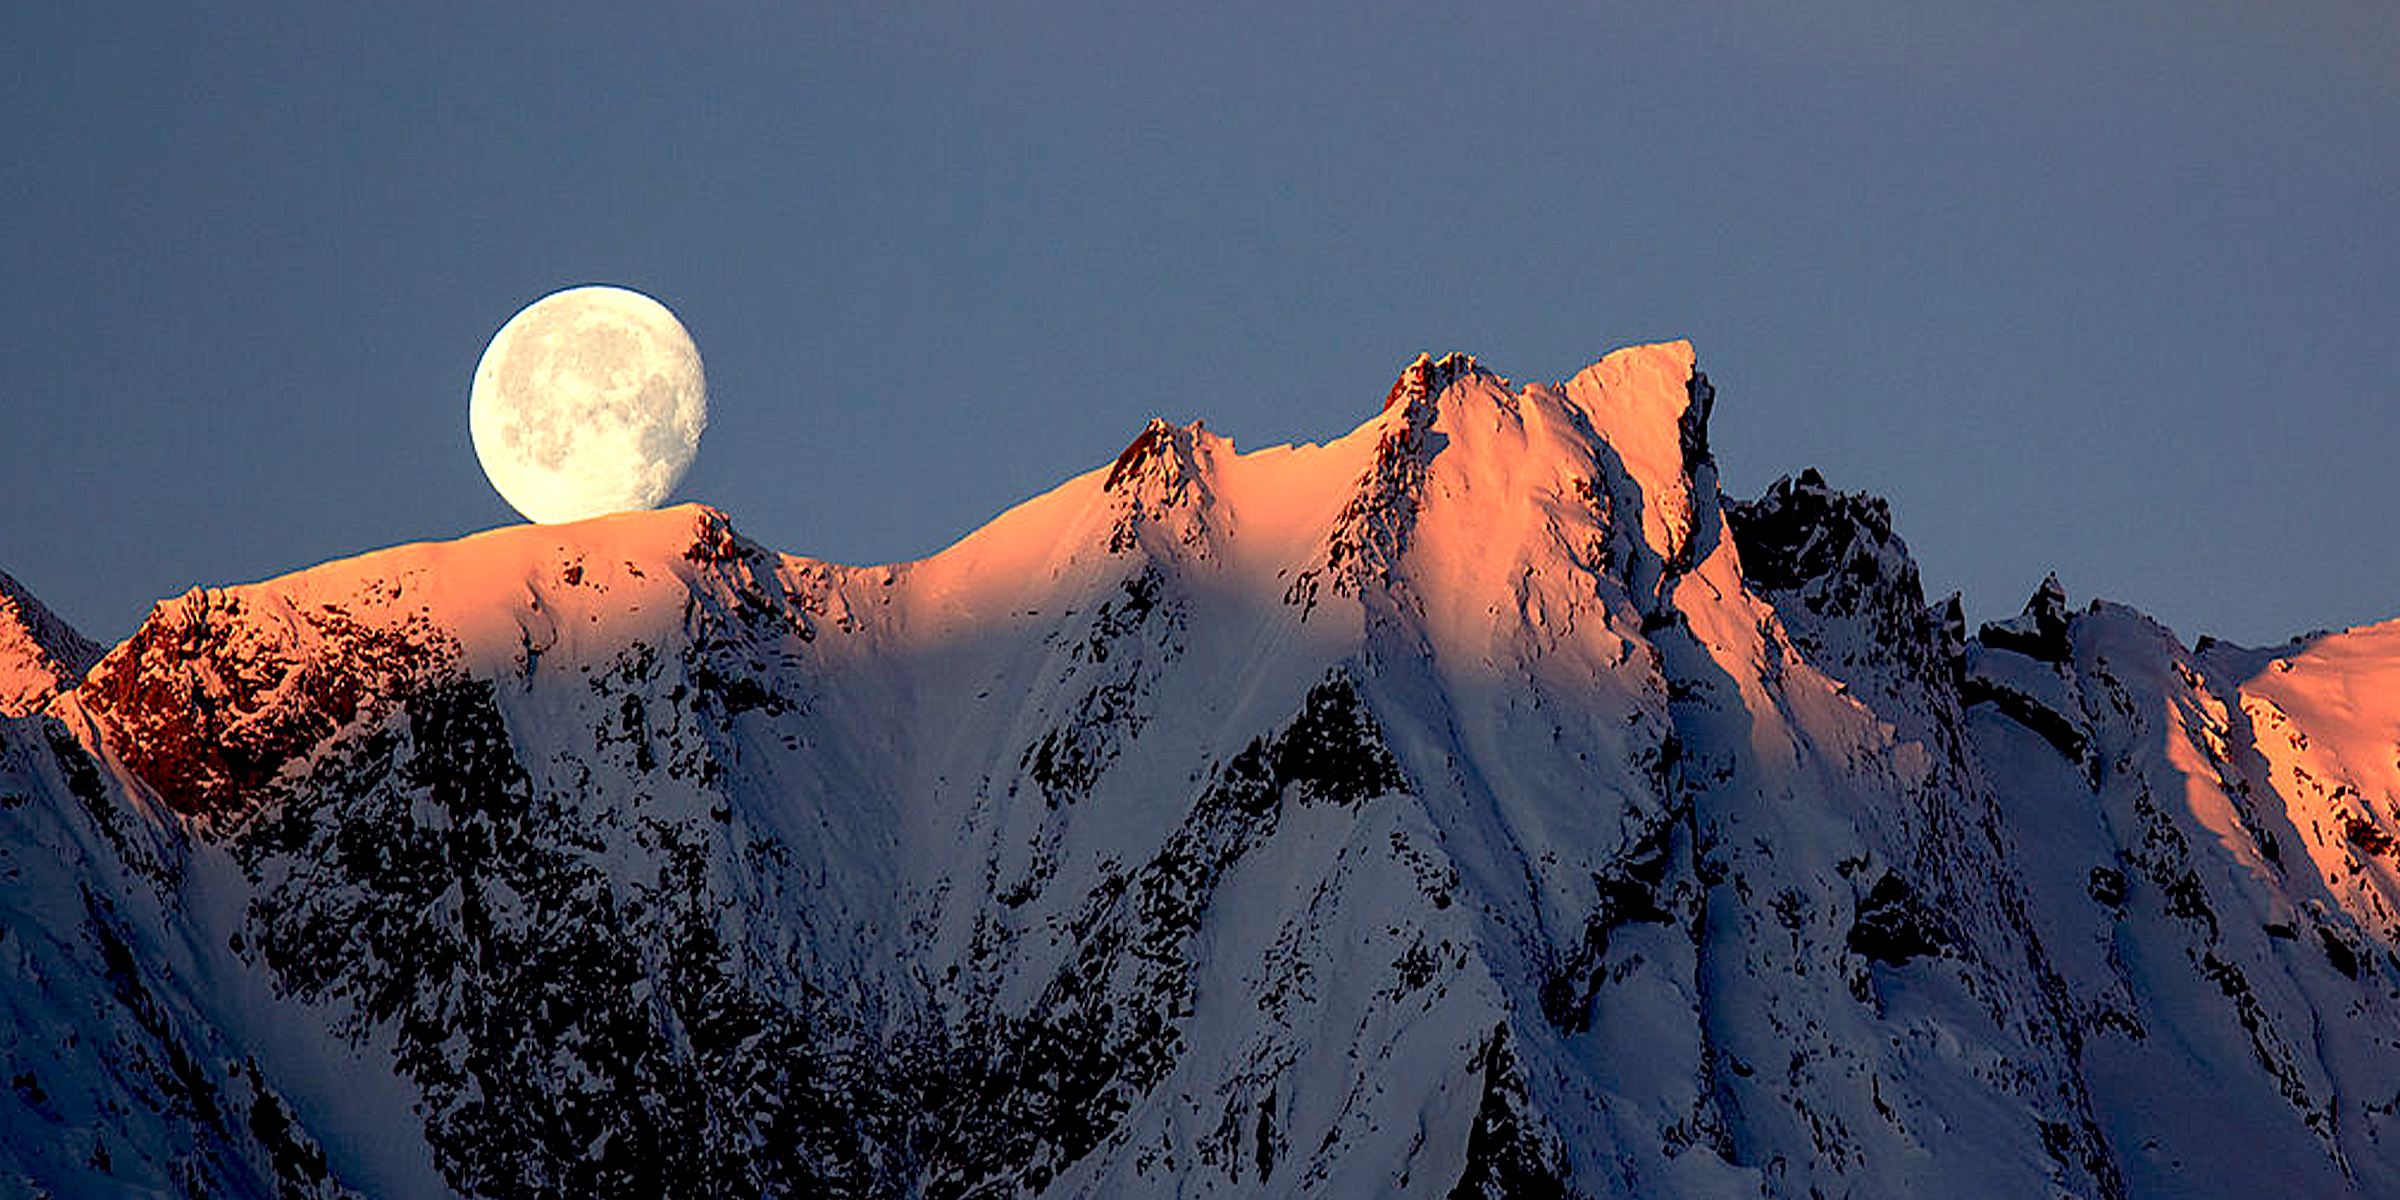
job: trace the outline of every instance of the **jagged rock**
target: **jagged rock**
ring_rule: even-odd
[[[2026,605],[2022,614],[2007,621],[1986,623],[1979,632],[1979,641],[1987,647],[2024,654],[2039,661],[2051,663],[2065,663],[2071,652],[2068,630],[2071,618],[2064,589],[2054,573],[2047,576]]]
[[[1878,878],[1866,896],[1861,899],[1846,941],[1851,950],[1868,958],[1891,965],[1901,965],[1917,957],[1941,953],[1945,942],[1937,915],[1929,911],[1915,889],[1898,876],[1887,872]]]

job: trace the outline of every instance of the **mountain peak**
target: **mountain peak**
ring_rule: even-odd
[[[20,716],[37,710],[55,694],[74,685],[102,655],[99,647],[45,607],[13,578],[0,571],[0,716]]]
[[[1665,562],[1691,564],[1713,547],[1709,540],[1718,522],[1716,469],[1708,449],[1706,427],[1715,396],[1687,340],[1621,348],[1581,371],[1564,385],[1565,396],[1584,414],[1598,440],[1605,443],[1643,499],[1639,509],[1644,540]]]
[[[1459,378],[1472,373],[1481,373],[1482,369],[1473,356],[1453,351],[1436,360],[1428,353],[1421,352],[1413,362],[1405,367],[1387,394],[1380,411],[1387,411],[1396,405],[1408,404],[1437,397]]]
[[[2055,572],[2050,572],[2032,595],[2018,617],[1982,625],[1978,639],[1986,646],[2021,653],[2044,662],[2058,663],[2066,661],[2070,653],[2069,625],[2072,619],[2066,592]]]

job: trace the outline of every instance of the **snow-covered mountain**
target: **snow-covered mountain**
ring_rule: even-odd
[[[1411,364],[1374,417],[1336,442],[1242,453],[1205,428],[1154,422],[1121,454],[921,562],[858,569],[765,551],[699,506],[407,546],[166,602],[103,659],[9,587],[0,657],[0,812],[0,1182],[48,1196],[2355,1196],[2400,1194],[2400,794],[2400,623],[2258,649],[2185,645],[2134,611],[2041,589],[2021,618],[1968,633],[1955,602],[1929,607],[1886,506],[1804,473],[1746,504],[1721,497],[1707,443],[1713,391],[1680,343],[1619,350],[1562,385],[1515,387],[1461,355]]]

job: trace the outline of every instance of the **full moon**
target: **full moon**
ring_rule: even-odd
[[[555,523],[656,506],[670,495],[690,466],[707,419],[706,385],[699,352],[687,331],[664,305],[638,292],[610,286],[582,286],[553,293],[520,310],[493,336],[476,369],[470,397],[470,430],[476,454],[491,484],[511,506],[532,522]]]

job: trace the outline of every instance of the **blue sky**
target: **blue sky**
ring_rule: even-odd
[[[2007,615],[2054,568],[2073,594],[2134,602],[2180,630],[2252,641],[2400,615],[2400,495],[2388,466],[2400,434],[2400,9],[2380,0],[2283,3],[1357,4],[749,4],[44,6],[16,15],[0,60],[7,278],[0,285],[0,565],[96,637],[122,637],[155,599],[400,542],[451,537],[515,519],[482,479],[467,440],[466,390],[485,339],[523,303],[571,283],[618,282],[667,301],[696,335],[711,374],[713,425],[685,488],[771,547],[855,563],[917,557],[1115,452],[1153,415],[1204,420],[1245,447],[1336,436],[1366,417],[1417,351],[1465,350],[1518,380],[1560,379],[1620,344],[1688,336],[1719,388],[1714,444],[1737,496],[1813,464],[1838,486],[1887,495],[1934,591],[1965,589],[1972,616]]]

